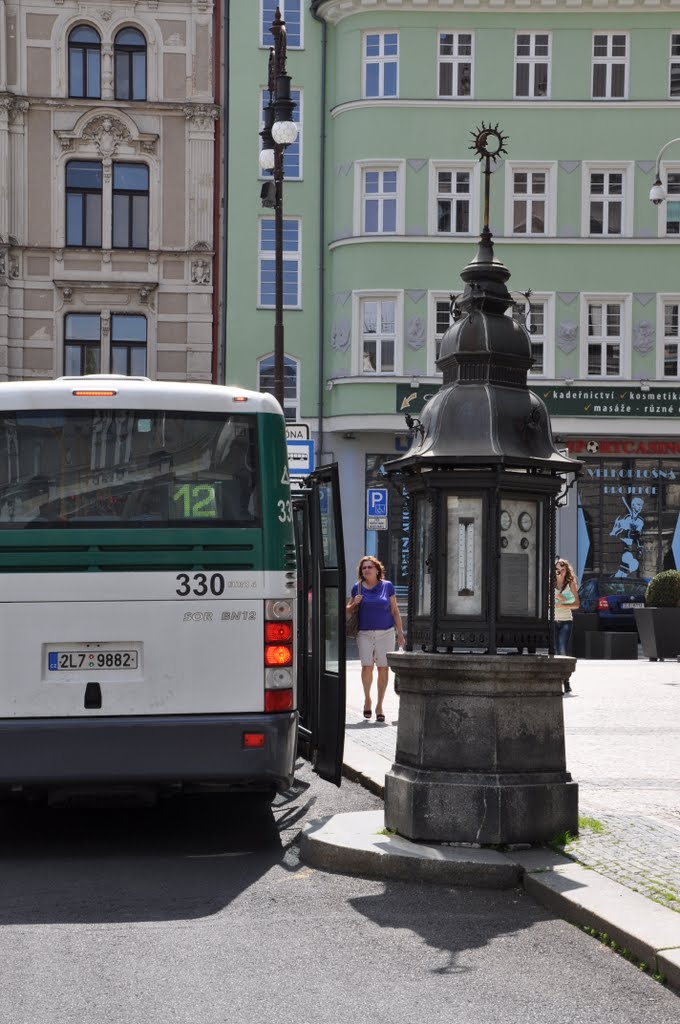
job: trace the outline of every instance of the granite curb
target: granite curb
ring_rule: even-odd
[[[503,852],[481,848],[414,843],[384,831],[384,813],[380,810],[333,816],[308,823],[301,837],[301,857],[307,864],[324,870],[367,877],[493,888],[506,888],[521,885],[530,896],[557,916],[606,937],[655,972],[664,976],[671,987],[680,992],[680,915],[564,856],[547,849],[532,849]],[[392,763],[386,758],[346,738],[343,774],[384,798],[384,778]]]

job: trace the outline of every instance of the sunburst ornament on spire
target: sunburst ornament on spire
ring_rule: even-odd
[[[469,148],[476,152],[480,159],[484,158],[495,161],[500,157],[506,153],[505,144],[509,138],[499,130],[499,125],[486,125],[482,122],[481,127],[476,130],[471,132],[474,141]]]
[[[481,239],[483,244],[490,242],[491,236],[489,228],[489,203],[491,168],[492,161],[496,162],[502,155],[506,154],[505,143],[509,140],[499,128],[498,123],[494,126],[482,122],[481,127],[471,132],[474,141],[469,148],[476,152],[481,160],[485,161],[483,174],[485,179],[484,188],[484,221]]]

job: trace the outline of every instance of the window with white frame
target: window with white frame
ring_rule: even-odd
[[[298,360],[284,354],[284,402],[283,406],[285,419],[290,422],[295,422],[299,419],[300,401],[300,365]],[[274,354],[269,354],[258,361],[258,391],[275,395],[275,359]]]
[[[431,340],[428,355],[428,372],[433,373],[440,373],[436,365],[440,356],[442,339],[444,335],[453,322],[453,317],[451,309],[452,301],[451,295],[441,295],[436,294],[431,297],[431,318],[432,328],[430,332]]]
[[[471,163],[466,165],[440,164],[432,163],[430,177],[431,198],[429,222],[431,234],[466,235],[476,231],[477,187],[476,166]]]
[[[669,78],[669,97],[680,97],[680,33],[672,33],[670,47]]]
[[[509,164],[506,176],[506,184],[510,191],[506,203],[508,218],[506,233],[517,235],[542,235],[555,233],[552,221],[552,183],[555,177],[551,166],[522,166]]]
[[[663,346],[661,371],[660,376],[667,378],[673,378],[677,379],[680,373],[679,355],[680,339],[679,325],[680,321],[680,300],[663,301]]]
[[[271,31],[271,27],[277,6],[280,8],[281,16],[286,26],[286,38],[287,46],[294,49],[303,47],[303,19],[302,0],[260,0],[261,4],[260,33],[260,46],[272,46],[274,41]]]
[[[301,221],[296,218],[285,218],[283,222],[283,304],[285,308],[301,308]],[[275,306],[276,284],[275,257],[275,220],[271,218],[262,218],[259,223],[258,284],[258,306],[271,309]]]
[[[359,358],[359,373],[369,375],[396,373],[397,365],[397,341],[396,330],[397,299],[393,296],[360,296],[358,304]]]
[[[675,170],[668,170],[665,175],[666,179],[666,192],[667,198],[665,203],[661,204],[660,215],[664,217],[665,231],[666,235],[680,235],[680,169]]]
[[[620,377],[623,371],[623,349],[625,333],[625,304],[619,300],[587,298],[585,302],[585,331],[586,339],[585,362],[585,376],[602,377]]]
[[[361,167],[361,234],[393,234],[397,232],[397,210],[398,168],[389,168]]]
[[[602,168],[585,166],[584,171],[585,175],[587,218],[584,227],[584,234],[594,236],[618,236],[630,234],[629,221],[630,190],[628,186],[629,168]]]
[[[547,98],[550,93],[550,74],[551,38],[548,33],[534,32],[518,32],[515,37],[515,98]]]
[[[552,305],[548,297],[537,297],[532,294],[529,300],[513,302],[511,313],[512,317],[523,325],[529,333],[531,353],[534,362],[528,373],[533,376],[548,376],[552,371],[551,332],[552,322]]]
[[[371,32],[365,34],[363,38],[364,47],[363,60],[363,93],[365,98],[395,98],[398,94],[398,77],[399,37],[397,32]]]
[[[438,97],[443,98],[463,98],[472,96],[473,64],[473,34],[469,32],[440,32],[438,36]]]
[[[298,127],[298,134],[296,140],[284,148],[284,177],[289,180],[302,180],[303,176],[302,158],[303,112],[302,105],[303,101],[301,89],[291,88],[291,99],[295,104],[291,119]],[[260,131],[264,126],[264,111],[269,102],[269,93],[267,89],[261,89],[260,96]],[[260,170],[260,176],[270,177]]]
[[[625,98],[627,94],[628,56],[628,38],[626,34],[620,33],[596,33],[593,37],[592,99],[610,99]]]

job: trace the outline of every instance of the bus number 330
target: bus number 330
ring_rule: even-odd
[[[191,595],[198,597],[210,596],[221,597],[226,589],[244,589],[256,586],[255,581],[243,580],[233,580],[225,581],[224,576],[220,573],[207,574],[199,572],[194,574],[180,573],[176,576],[176,581],[179,585],[176,590],[176,594],[180,597],[187,597]]]

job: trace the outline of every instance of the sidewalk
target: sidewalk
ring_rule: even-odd
[[[609,662],[580,660],[572,679],[573,695],[564,698],[567,768],[579,785],[579,816],[582,821],[582,834],[565,848],[570,857],[616,881],[680,913],[680,665],[675,662],[653,663],[646,660]],[[361,774],[370,789],[382,795],[384,772],[390,768],[395,754],[399,699],[394,692],[392,672],[385,704],[386,725],[362,719],[363,703],[359,662],[353,661],[347,665],[347,702],[345,762],[349,774]],[[584,819],[590,819],[594,827],[584,827]]]
[[[507,857],[524,876],[525,888],[559,915],[612,936],[641,959],[656,960],[675,988],[680,988],[680,665],[676,662],[654,663],[641,659],[637,661],[579,661],[572,681],[573,694],[564,698],[567,768],[579,785],[580,835],[564,848],[569,860],[548,852],[533,850]],[[384,705],[386,724],[364,720],[359,662],[348,660],[345,773],[382,796],[385,772],[390,768],[395,754],[399,701],[393,687],[393,673]],[[368,856],[378,853],[382,871],[414,871],[414,855],[425,862],[412,877],[429,878],[436,861],[443,882],[450,866],[449,884],[480,869],[483,859],[449,847],[417,847],[395,837],[388,842],[373,828],[369,836],[358,822],[325,823],[315,835],[331,830],[326,841]],[[401,859],[405,867],[386,866],[386,861]]]

